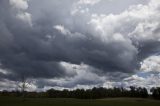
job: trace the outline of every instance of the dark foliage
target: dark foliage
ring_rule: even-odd
[[[57,98],[71,98],[88,99],[98,99],[102,98],[119,97],[130,97],[147,98],[149,96],[146,88],[142,88],[140,87],[138,88],[134,87],[130,87],[130,90],[129,90],[122,88],[112,88],[106,89],[108,88],[99,87],[101,88],[96,88],[84,90],[84,89],[69,90],[65,89],[61,91],[60,90],[50,89],[45,92],[26,92],[25,90],[25,97],[35,98],[40,97]],[[23,96],[23,92],[15,91],[10,91],[12,92],[6,91],[2,91],[0,94],[2,96],[14,96],[18,97]],[[159,99],[160,97],[160,88],[152,88],[151,90],[153,98]]]
[[[154,87],[149,91],[152,92],[152,97],[156,99],[160,99],[160,87],[154,88]]]
[[[146,88],[140,88],[142,87],[137,88],[133,87],[130,87],[130,90],[127,90],[123,88],[113,88],[108,89],[101,87],[99,88],[88,89],[86,90],[82,89],[78,89],[70,91],[66,90],[61,91],[57,90],[51,89],[47,91],[46,90],[47,97],[56,98],[62,97],[65,98],[71,98],[88,99],[97,99],[101,98],[118,97],[136,97],[147,98],[149,96]]]

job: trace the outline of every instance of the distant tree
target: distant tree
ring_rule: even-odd
[[[131,86],[130,89],[131,90],[127,89],[120,87],[122,88],[113,87],[115,88],[102,88],[104,87],[97,88],[95,87],[91,89],[83,89],[67,90],[68,89],[60,90],[50,89],[45,92],[27,92],[28,84],[29,84],[28,80],[24,77],[19,82],[18,86],[21,90],[21,92],[17,91],[0,91],[0,95],[3,96],[15,96],[20,95],[24,98],[25,97],[30,97],[34,98],[39,97],[59,98],[70,98],[87,99],[96,99],[116,97],[133,97],[147,98],[148,96],[148,92],[146,88],[138,87],[139,88]],[[160,88],[156,87],[158,88],[153,88],[151,89],[152,97],[154,97],[156,99],[160,99]]]
[[[142,91],[142,96],[143,98],[147,98],[149,96],[148,92],[146,88],[143,88]]]
[[[19,80],[17,85],[19,90],[20,89],[23,99],[25,97],[25,93],[28,91],[26,91],[29,86],[29,82],[30,83],[28,79],[24,76],[22,76],[20,80],[20,82]]]
[[[157,88],[152,87],[154,88],[151,88],[150,92],[152,93],[152,97],[156,99],[160,99],[160,87],[155,87]]]

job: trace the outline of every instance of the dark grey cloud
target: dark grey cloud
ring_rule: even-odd
[[[143,42],[139,48],[140,48],[139,51],[140,49],[139,54],[139,59],[143,60],[143,59],[153,55],[158,55],[160,52],[160,45],[159,47],[160,43],[159,41],[149,41],[147,42]]]
[[[65,70],[61,67],[57,61],[53,59],[50,60],[48,56],[45,54],[48,50],[46,45],[43,44],[42,39],[43,41],[42,31],[38,32],[37,33],[37,29],[32,29],[27,25],[14,17],[15,12],[11,11],[11,7],[8,0],[2,0],[1,3],[1,8],[5,8],[1,10],[2,15],[1,16],[1,22],[0,27],[1,25],[0,33],[1,31],[0,38],[1,43],[0,48],[0,56],[1,68],[11,72],[14,75],[12,75],[7,78],[14,76],[16,76],[13,78],[17,78],[23,75],[27,77],[47,77],[45,78],[52,77],[58,77],[65,74]],[[37,58],[41,55],[40,59]],[[45,57],[46,58],[48,59],[46,61]],[[35,57],[33,56],[36,55]]]
[[[1,79],[17,80],[24,75],[29,78],[45,79],[43,84],[41,86],[49,85],[52,86],[65,86],[72,87],[78,84],[81,85],[86,85],[103,84],[107,78],[102,80],[101,77],[113,76],[108,79],[117,80],[122,79],[125,77],[138,71],[143,60],[149,56],[156,54],[160,52],[159,39],[160,39],[159,32],[159,16],[155,11],[160,11],[157,9],[160,5],[150,5],[157,2],[156,0],[152,0],[148,4],[145,2],[141,2],[145,5],[135,5],[140,2],[134,2],[134,6],[130,7],[130,9],[122,11],[117,10],[117,14],[111,14],[109,15],[102,11],[103,15],[93,9],[99,8],[100,3],[105,1],[98,2],[94,5],[91,5],[83,3],[80,4],[73,0],[66,0],[62,2],[58,0],[49,1],[51,0],[32,0],[28,1],[22,0],[15,2],[15,0],[0,0],[0,68],[10,73],[8,74],[0,73]],[[61,62],[65,62],[71,65],[74,64],[81,66],[82,63],[88,66],[86,73],[90,73],[94,74],[95,79],[87,79],[79,76],[82,75],[77,72],[68,72],[67,67],[62,66]],[[53,79],[56,78],[70,78],[69,83],[65,82],[61,85],[56,82],[48,82],[48,79]],[[148,17],[143,10],[145,6],[149,7],[147,11],[154,12]],[[101,78],[97,82],[94,80],[97,78]],[[86,10],[87,6],[90,6],[89,10]],[[143,14],[137,17],[138,13]],[[146,18],[146,22],[142,21]],[[130,6],[131,1],[127,6]]]

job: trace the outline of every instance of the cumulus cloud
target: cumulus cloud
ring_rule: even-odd
[[[59,25],[55,25],[57,26],[54,26],[54,28],[61,32],[61,33],[65,35],[70,34],[70,31],[69,30],[64,28],[64,26]]]
[[[160,72],[160,56],[151,56],[147,58],[141,63],[141,68],[139,69],[145,72]]]
[[[74,3],[72,7],[73,7],[71,11],[71,14],[74,15],[77,13],[81,12],[82,13],[88,12],[90,10],[86,7],[84,10],[83,5],[91,5],[92,6],[100,2],[102,0],[79,0],[78,2]]]
[[[23,9],[21,10],[25,10],[29,7],[28,6],[27,0],[10,0],[10,4],[14,7],[13,8]]]
[[[67,73],[74,76],[70,77],[64,77],[59,79],[55,78],[51,79],[41,79],[38,81],[37,82],[40,88],[43,87],[57,87],[73,89],[74,88],[79,88],[76,86],[84,86],[82,87],[89,86],[97,86],[102,85],[105,81],[106,78],[104,76],[100,76],[95,73],[92,71],[90,70],[94,70],[93,67],[91,67],[87,65],[82,63],[79,65],[63,62],[61,62],[61,65],[65,68]]]
[[[63,2],[58,0],[0,0],[0,73],[1,79],[6,79],[10,81],[15,81],[19,80],[20,76],[24,75],[28,78],[38,79],[35,85],[39,88],[53,87],[53,86],[65,88],[64,87],[72,88],[76,87],[103,86],[109,79],[109,86],[123,84],[123,78],[126,84],[131,81],[135,81],[135,86],[140,79],[143,83],[145,77],[136,75],[140,71],[148,72],[153,71],[159,72],[159,65],[158,56],[160,49],[160,14],[159,16],[160,8],[160,4],[159,0],[149,0],[143,4],[143,3],[137,1],[133,3],[128,3],[125,9],[122,9],[116,13],[107,13],[103,11],[98,12],[99,8],[98,6],[109,2],[113,6],[116,1],[92,0],[64,0]],[[121,80],[122,82],[117,83],[115,82]],[[102,10],[106,10],[109,8],[107,7]],[[151,78],[147,78],[149,82]],[[148,83],[144,84],[147,86]]]
[[[21,20],[25,22],[31,26],[32,26],[32,22],[30,21],[32,21],[31,16],[32,15],[26,12],[25,13],[17,14],[17,16],[16,17]]]
[[[31,14],[26,11],[29,7],[28,2],[28,0],[9,0],[10,4],[14,11],[15,9],[16,13],[16,17],[21,20],[27,24],[30,24],[28,25],[32,26],[32,21]]]
[[[158,83],[160,82],[159,78],[159,74],[155,75],[157,74],[149,74],[145,77],[136,75],[130,76],[132,77],[126,78],[122,81],[124,82],[121,82],[122,85],[126,87],[134,86],[139,87],[144,87],[148,88],[148,90],[152,88],[153,87],[158,87],[159,86]]]
[[[84,4],[93,5],[101,1],[102,0],[80,0],[76,3],[79,4]]]

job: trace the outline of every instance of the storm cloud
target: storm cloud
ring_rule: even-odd
[[[0,0],[0,77],[1,81],[18,81],[23,76],[37,80],[34,84],[39,88],[43,88],[46,86],[55,87],[53,86],[72,88],[78,86],[89,86],[96,85],[101,86],[105,85],[106,81],[113,80],[111,81],[125,80],[142,71],[144,71],[145,64],[148,64],[150,58],[154,61],[151,56],[160,56],[160,4],[159,0],[144,0],[140,1],[136,0],[121,0],[127,4],[122,5],[115,0],[61,0],[6,0]],[[150,68],[150,71],[158,70],[160,67]],[[119,9],[111,8],[111,7],[116,5],[119,4]],[[104,7],[104,2],[108,6]]]

